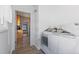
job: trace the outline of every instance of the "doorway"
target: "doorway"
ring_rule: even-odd
[[[20,12],[22,11],[16,11],[16,50],[19,49],[23,49],[31,47],[30,46],[30,13]]]

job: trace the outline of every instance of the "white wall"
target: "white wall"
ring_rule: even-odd
[[[9,53],[9,49],[8,42],[8,31],[7,30],[3,32],[0,32],[0,54],[5,54]]]
[[[11,43],[12,37],[12,24],[10,23],[8,23],[8,29],[4,29],[6,30],[2,29],[5,31],[0,32],[0,54],[8,54],[12,52],[11,50],[11,46],[12,42]]]
[[[12,8],[13,12],[12,10],[13,14],[13,35],[12,39],[13,37],[12,42],[12,50],[15,50],[15,43],[14,45],[16,37],[15,35],[16,31],[15,33],[16,27],[15,29],[16,23],[16,19],[15,16],[16,18],[15,13],[16,9],[18,11],[27,12],[25,13],[30,13],[31,14],[31,18],[30,23],[31,23],[30,27],[31,25],[30,30],[30,41],[31,45],[30,43],[31,46],[35,44],[34,40],[35,42],[35,21],[34,16],[35,18],[34,13],[34,7],[31,5],[16,5],[12,6]]]
[[[39,13],[38,15],[39,10],[38,12],[39,7],[36,5],[32,6],[34,7],[34,13],[35,25],[35,37],[34,35],[35,39],[35,42],[34,40],[35,44],[33,45],[35,45],[37,49],[39,49],[38,45],[39,39],[38,41],[38,36],[39,24],[39,19],[38,21]]]
[[[61,24],[65,24],[70,23],[79,22],[79,6],[75,6],[71,5],[73,6],[69,6],[65,5],[67,6],[64,5],[60,6],[62,5],[56,6],[52,5],[48,6],[49,5],[43,6],[45,5],[41,5],[40,7],[39,5],[39,28],[41,32],[43,28],[44,30],[44,28],[49,26],[52,25],[56,24],[54,25]]]
[[[76,22],[79,23],[79,6],[71,5],[69,6],[69,5],[62,5],[62,6],[61,5],[56,5],[56,6],[55,5],[49,5],[49,6],[48,5],[41,5],[41,6],[39,6],[39,34],[38,35],[39,35],[39,38],[38,39],[40,40],[40,36],[42,31],[44,31],[47,28],[51,26],[56,26],[56,25],[63,25],[63,24],[67,24],[70,25],[71,23],[75,23]],[[69,24],[70,23],[70,24]]]

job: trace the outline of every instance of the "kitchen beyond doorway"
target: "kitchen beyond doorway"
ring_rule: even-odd
[[[19,50],[23,48],[25,48],[25,49],[30,47],[30,13],[20,12],[22,11],[16,11],[16,50],[18,50],[19,48]]]

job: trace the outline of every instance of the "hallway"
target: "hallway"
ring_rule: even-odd
[[[19,49],[24,48],[22,49],[29,47],[30,47],[30,14],[28,13],[23,12],[19,11],[16,11],[16,28],[17,26],[16,31],[17,32],[16,35],[17,39],[16,40],[16,49]]]

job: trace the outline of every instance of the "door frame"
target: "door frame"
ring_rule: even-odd
[[[31,13],[30,12],[26,12],[17,10],[15,10],[15,51],[16,49],[16,41],[17,37],[16,32],[17,34],[17,30],[16,27],[17,29],[16,22],[16,18],[17,14],[16,13],[17,11],[20,12],[24,13],[29,14],[30,19],[29,20],[30,25],[29,28],[29,35],[30,35],[31,31],[30,33],[31,27],[31,21],[30,23],[31,19]],[[30,36],[29,37],[29,43],[31,47],[31,41]]]

